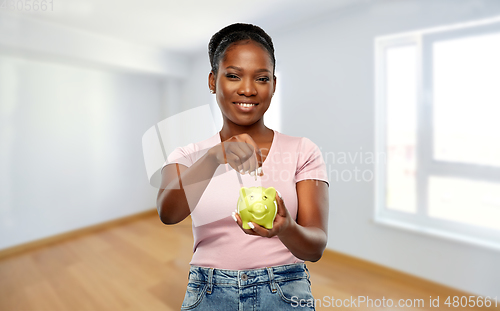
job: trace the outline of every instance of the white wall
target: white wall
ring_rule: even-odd
[[[273,34],[277,53],[277,67],[282,77],[279,85],[282,89],[283,133],[308,137],[320,146],[323,152],[336,156],[335,162],[331,155],[327,162],[330,172],[330,193],[329,248],[476,294],[496,296],[500,293],[500,265],[500,252],[491,250],[373,224],[374,204],[374,182],[354,181],[354,169],[374,171],[374,166],[361,159],[374,150],[374,38],[378,36],[493,16],[500,14],[500,1],[460,0],[405,0],[401,1],[380,1],[324,15],[313,22],[305,23],[287,31]],[[342,152],[356,158],[345,164],[339,163]],[[345,170],[350,171],[342,177],[334,174]]]
[[[184,94],[182,102],[182,111],[203,105],[209,104],[211,109],[212,114],[217,130],[220,130],[222,126],[222,116],[219,108],[215,100],[215,95],[210,93],[208,85],[208,77],[211,70],[208,54],[208,50],[204,50],[197,53],[193,53],[191,60],[189,71],[189,77],[183,85],[183,92]]]
[[[29,18],[24,16],[15,15],[0,11],[0,48],[2,52],[31,57],[48,59],[58,62],[68,62],[73,65],[78,63],[82,65],[123,71],[127,72],[146,73],[161,76],[167,76],[179,78],[185,77],[189,61],[187,57],[178,53],[167,52],[161,49],[131,43],[116,39],[61,26],[57,24]]]
[[[0,250],[9,247],[133,214],[155,207],[157,190],[149,185],[142,152],[142,136],[146,130],[179,109],[182,100],[181,79],[187,74],[188,58],[158,49],[137,45],[44,22],[0,12]]]
[[[0,55],[0,249],[83,227],[154,208],[157,190],[150,186],[145,172],[141,140],[143,133],[152,125],[160,120],[162,81],[154,77],[115,73],[107,71]]]

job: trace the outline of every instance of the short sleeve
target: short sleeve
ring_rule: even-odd
[[[296,183],[303,180],[310,179],[325,181],[328,185],[329,184],[326,167],[322,154],[318,146],[311,141],[307,138],[301,138],[300,147],[298,151],[298,157],[296,175]]]
[[[185,148],[181,147],[178,147],[167,156],[167,159],[163,165],[161,169],[162,169],[167,165],[173,163],[177,163],[185,165],[185,166],[190,167],[193,163],[191,156],[191,154],[186,152]]]

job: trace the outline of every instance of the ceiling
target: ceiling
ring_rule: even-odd
[[[53,3],[53,12],[49,3],[46,11],[30,12],[18,11],[14,13],[30,18],[41,20],[92,33],[112,37],[133,43],[156,47],[178,52],[188,52],[205,48],[211,35],[226,25],[236,22],[254,23],[262,27],[269,33],[280,31],[302,22],[306,22],[331,11],[336,10],[371,0],[213,0],[187,0],[181,1],[159,0],[47,0]]]

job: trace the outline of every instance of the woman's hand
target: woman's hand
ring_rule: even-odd
[[[273,229],[268,229],[255,223],[251,222],[248,223],[251,228],[253,224],[253,229],[244,229],[242,226],[242,221],[239,214],[235,211],[233,215],[237,223],[244,232],[251,235],[256,235],[270,238],[274,236],[278,235],[282,233],[292,225],[295,221],[291,217],[288,211],[285,206],[284,202],[279,192],[275,192],[277,193],[276,199],[277,205],[277,213],[273,225]]]
[[[242,174],[248,173],[254,176],[256,175],[263,176],[262,167],[262,156],[260,150],[255,142],[250,135],[246,133],[234,136],[219,144],[211,148],[208,153],[217,163],[222,164],[228,163],[231,167]]]

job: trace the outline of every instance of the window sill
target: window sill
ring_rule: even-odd
[[[485,248],[491,250],[500,251],[500,243],[495,241],[488,240],[456,233],[444,230],[420,226],[415,224],[397,220],[386,219],[386,218],[375,217],[372,221],[374,224],[383,226],[388,227],[400,229],[407,231],[413,232],[435,238],[439,238],[448,241],[458,242],[464,244]]]

